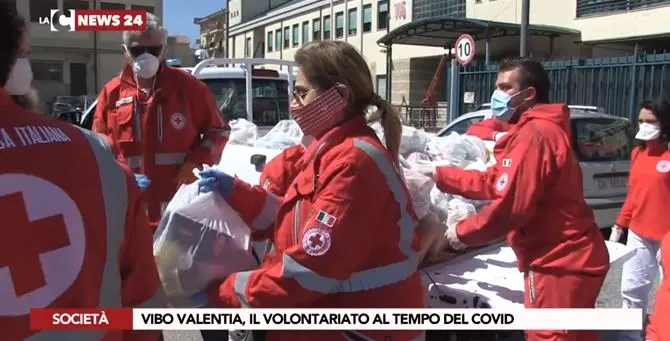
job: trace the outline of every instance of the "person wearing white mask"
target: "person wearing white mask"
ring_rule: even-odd
[[[27,56],[28,56],[30,48],[26,23],[23,18],[19,18],[18,25],[23,28],[21,41],[16,61],[12,68],[8,79],[4,86],[7,93],[11,96],[15,103],[28,110],[36,112],[40,111],[39,100],[36,91],[31,87],[33,76],[30,61]]]
[[[105,135],[113,144],[119,160],[126,163],[135,172],[138,185],[144,192],[149,217],[153,228],[157,226],[163,211],[180,185],[190,183],[196,179],[192,171],[204,164],[211,165],[217,164],[230,132],[228,124],[222,119],[212,93],[205,84],[186,71],[168,66],[165,61],[165,47],[167,40],[167,33],[154,14],[148,13],[146,31],[124,31],[122,49],[125,55],[125,63],[121,73],[106,84],[99,95],[92,130]]]
[[[641,104],[639,115],[639,128],[635,138],[639,141],[638,146],[632,151],[628,193],[616,223],[612,228],[610,241],[620,241],[624,230],[628,229],[627,245],[636,250],[635,255],[624,263],[622,274],[621,289],[623,308],[636,308],[646,311],[653,284],[659,274],[660,250],[661,239],[670,231],[670,215],[667,208],[667,203],[670,196],[670,153],[669,149],[670,135],[670,103],[664,100],[653,103],[647,100]],[[641,331],[626,331],[619,334],[619,341],[644,341]]]

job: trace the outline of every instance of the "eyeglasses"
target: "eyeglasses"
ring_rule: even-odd
[[[144,53],[148,53],[154,56],[158,57],[162,51],[163,50],[163,46],[142,46],[138,45],[134,46],[127,47],[128,51],[132,57],[137,57],[140,55]]]
[[[318,89],[310,89],[298,88],[294,88],[293,91],[293,97],[301,101],[303,101],[306,96],[310,93],[317,90]]]

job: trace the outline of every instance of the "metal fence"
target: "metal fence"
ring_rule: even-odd
[[[602,107],[609,114],[625,117],[633,117],[636,113],[638,103],[645,99],[670,98],[670,53],[659,53],[639,54],[635,56],[577,59],[551,60],[544,63],[550,77],[550,97],[552,101],[578,105],[585,105]],[[459,114],[471,111],[483,103],[487,103],[492,93],[497,75],[497,65],[486,66],[482,62],[461,69],[459,73],[458,110]],[[463,104],[465,92],[474,93],[474,103]]]
[[[413,105],[396,105],[394,106],[399,113],[404,124],[410,126],[424,129],[427,131],[436,131],[445,126],[447,122],[448,110],[448,106]]]

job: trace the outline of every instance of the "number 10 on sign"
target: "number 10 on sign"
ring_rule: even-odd
[[[462,65],[466,65],[470,63],[473,59],[475,55],[475,43],[474,39],[471,35],[467,34],[462,34],[457,38],[455,45],[455,53],[457,61]]]

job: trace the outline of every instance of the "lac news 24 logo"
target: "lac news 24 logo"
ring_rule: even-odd
[[[143,10],[86,10],[82,9],[70,10],[64,10],[52,9],[50,12],[50,17],[43,17],[39,19],[39,24],[48,24],[52,32],[94,31],[142,31],[146,30],[147,24],[146,22],[147,12]]]

